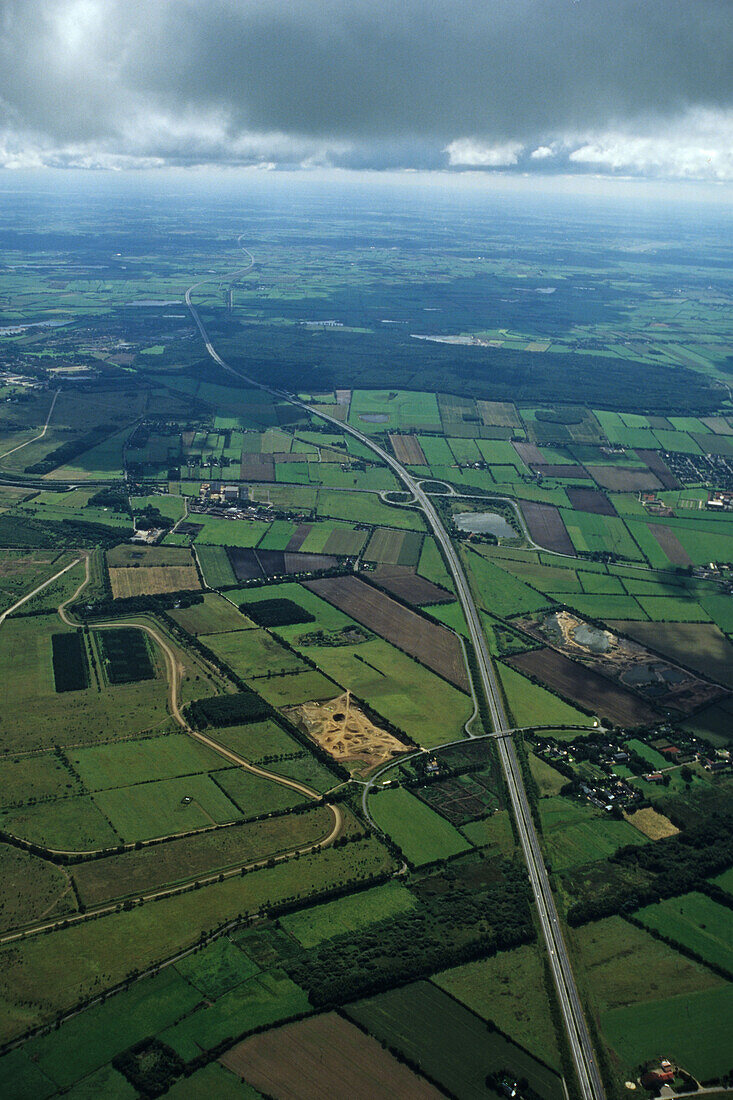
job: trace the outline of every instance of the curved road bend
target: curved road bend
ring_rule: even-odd
[[[161,633],[151,625],[142,621],[111,622],[94,622],[93,629],[139,629],[145,631],[160,649],[164,656],[169,686],[169,704],[172,717],[185,732],[233,764],[269,781],[290,788],[314,801],[320,800],[321,794],[294,779],[270,772],[253,764],[237,753],[223,745],[214,738],[191,727],[183,714],[180,703],[180,665],[173,648]],[[59,605],[58,614],[66,625],[77,628],[80,624],[68,615],[67,607],[77,599],[90,580],[89,555],[85,555],[85,577],[74,593]],[[334,817],[334,826],[328,836],[317,842],[323,846],[329,845],[341,835],[344,823],[342,810],[338,805],[327,804]],[[77,564],[80,559],[71,564]]]
[[[541,926],[547,947],[552,973],[583,1100],[604,1100],[605,1095],[557,912],[514,746],[511,737],[497,737],[496,741]],[[349,434],[366,446],[383,461],[414,496],[443,552],[453,577],[475,651],[480,678],[496,733],[506,733],[509,727],[496,674],[488,650],[477,609],[462,564],[433,504],[420,485],[398,461],[369,437],[352,426],[308,405],[289,393],[263,384],[227,364],[215,350],[191,298],[192,292],[221,275],[194,283],[185,293],[185,300],[209,354],[224,370],[251,386],[287,402]],[[237,278],[250,271],[254,265],[254,256],[245,248],[250,263],[232,273],[231,278]]]

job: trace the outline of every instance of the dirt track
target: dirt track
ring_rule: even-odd
[[[187,722],[180,707],[180,681],[181,667],[173,648],[160,631],[146,622],[133,620],[122,623],[113,621],[94,624],[94,629],[139,629],[145,631],[163,653],[169,686],[169,708],[172,716],[186,733],[232,763],[264,779],[292,789],[315,801],[322,797],[319,793],[293,779],[275,774],[253,764],[204,733],[194,730]],[[321,848],[331,846],[341,835],[344,825],[343,813],[338,805],[327,805],[333,816],[333,826],[329,833],[321,840],[274,855],[266,855],[259,859],[236,867],[226,872],[217,871],[207,876],[197,876],[196,882],[205,885],[241,874],[242,869],[253,870],[273,862],[280,863],[311,852],[316,845]],[[40,923],[0,936],[0,944],[8,943],[47,931],[76,924],[117,910],[119,902],[115,901],[79,914]],[[85,577],[74,593],[59,605],[58,614],[66,625],[75,628],[79,626],[67,613],[67,607],[75,601],[89,582],[90,577],[89,554],[85,553]],[[140,902],[149,901],[184,892],[191,888],[189,883],[153,890],[133,899]],[[67,852],[45,849],[51,855],[73,855],[90,853]],[[61,573],[80,562],[79,557]]]

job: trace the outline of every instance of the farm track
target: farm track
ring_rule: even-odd
[[[129,620],[94,623],[94,629],[140,629],[147,633],[164,654],[169,690],[169,706],[172,716],[184,732],[233,764],[263,779],[294,790],[315,802],[321,799],[321,795],[303,783],[277,774],[255,765],[206,734],[193,729],[186,720],[180,706],[180,665],[172,647],[157,629],[142,621]],[[217,870],[209,875],[197,876],[194,883],[203,886],[270,865],[287,861],[297,856],[308,854],[316,847],[323,848],[331,846],[342,834],[344,826],[343,812],[338,805],[325,803],[333,818],[333,825],[326,837],[287,850],[265,855],[259,859],[238,865],[226,871]],[[121,903],[119,899],[79,914],[33,924],[23,929],[11,931],[0,936],[0,945],[27,938],[33,935],[76,924],[117,911]],[[58,614],[66,626],[76,628],[82,625],[69,616],[67,609],[80,595],[90,580],[89,554],[85,554],[85,577],[74,593],[58,606]],[[130,899],[135,902],[152,901],[190,891],[191,881],[143,893]],[[34,844],[39,851],[55,856],[69,856],[110,854],[110,848],[97,849],[86,852],[59,850]],[[145,847],[178,837],[171,836],[142,842]],[[132,850],[136,845],[128,843],[123,850]],[[62,573],[83,559],[77,558]]]
[[[42,431],[37,435],[23,443],[19,444],[0,455],[0,462],[4,459],[44,437],[48,429],[55,405],[61,391],[61,389],[56,390]]]
[[[605,1094],[563,934],[542,851],[534,824],[520,766],[511,736],[497,736],[496,742],[540,924],[548,952],[548,959],[581,1094],[584,1100],[604,1100]],[[501,690],[487,645],[477,607],[463,566],[432,501],[421,485],[392,454],[359,430],[302,401],[291,393],[271,387],[230,366],[214,348],[191,297],[191,293],[212,279],[204,279],[189,287],[185,294],[185,300],[210,356],[223,370],[251,386],[326,422],[357,439],[391,469],[414,498],[438,543],[452,575],[469,630],[476,661],[478,678],[488,707],[495,733],[503,735],[509,731]],[[243,248],[251,262],[228,276],[232,281],[252,270],[255,261],[251,253]]]

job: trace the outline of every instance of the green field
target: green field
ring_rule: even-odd
[[[414,428],[435,431],[441,431],[441,420],[436,397],[434,393],[378,390],[353,390],[349,413],[349,423],[356,427],[365,434],[377,434],[389,430]],[[372,423],[363,417],[374,417],[384,418]]]
[[[424,1073],[447,1089],[455,1096],[478,1098],[495,1095],[484,1085],[488,1072],[506,1070],[526,1079],[536,1092],[549,1100],[562,1100],[563,1094],[560,1078],[522,1048],[510,1043],[471,1012],[432,983],[419,982],[357,1003],[348,1008],[348,1015],[387,1046],[398,1049],[411,1062],[420,1066]]]
[[[550,1012],[540,951],[533,945],[527,945],[519,948],[442,972],[431,980],[484,1019],[491,1020],[514,1040],[553,1068],[559,1070],[559,1056],[554,1028]]]
[[[599,515],[575,511],[563,514],[566,527],[576,550],[586,552],[610,551],[622,558],[643,561],[641,552],[632,539],[621,517]]]
[[[543,838],[548,860],[555,872],[566,870],[612,855],[618,848],[625,845],[646,843],[646,838],[626,821],[613,819],[588,805],[561,797],[542,798],[539,804],[543,828]]]
[[[378,826],[387,833],[402,850],[409,861],[418,866],[446,858],[468,850],[471,846],[454,827],[403,788],[382,791],[370,799],[370,810]]]
[[[186,608],[175,609],[170,612],[172,618],[185,630],[194,635],[205,635],[215,633],[222,633],[251,628],[254,624],[240,613],[230,601],[214,593],[206,592],[202,603],[194,604]]]
[[[79,999],[121,980],[133,968],[144,969],[147,965],[197,942],[200,932],[243,913],[256,913],[262,905],[274,904],[285,897],[313,897],[320,890],[332,888],[344,875],[365,880],[392,867],[383,847],[371,839],[336,849],[332,848],[247,875],[244,879],[237,877],[190,892],[43,936],[0,948],[0,1040],[4,1041],[37,1022],[52,1020],[59,1010],[73,1006]]]
[[[68,1086],[105,1064],[116,1054],[138,1041],[170,1024],[183,1014],[192,1011],[200,997],[199,993],[170,967],[153,978],[144,980],[102,1005],[91,1008],[40,1039],[33,1039],[23,1047],[23,1053],[59,1086]]]
[[[245,818],[253,818],[266,813],[282,810],[307,801],[306,796],[289,787],[282,785],[246,771],[240,768],[229,768],[218,773],[215,780]],[[271,770],[276,771],[276,765]]]
[[[616,916],[575,929],[569,936],[584,976],[582,980],[588,989],[599,1018],[602,1033],[616,1053],[622,1078],[632,1076],[641,1063],[653,1058],[670,1057],[702,1080],[727,1071],[729,1058],[725,1038],[729,1025],[733,988],[706,967],[683,957],[670,947]]]
[[[1,722],[5,747],[9,749],[42,747],[58,744],[96,741],[110,729],[119,737],[145,729],[165,718],[167,687],[163,678],[114,686],[102,684],[100,690],[92,686],[85,690],[56,694],[52,670],[50,634],[59,627],[57,616],[42,616],[6,620],[0,632],[0,667],[7,682],[13,684],[13,691],[6,695]]]
[[[474,591],[481,605],[488,611],[500,617],[534,611],[546,606],[550,601],[493,562],[475,552],[466,552],[462,556],[468,568]]]
[[[468,697],[380,638],[353,646],[311,646],[307,655],[329,676],[345,689],[349,689],[419,744],[433,746],[459,737],[464,723],[473,711]],[[411,684],[411,691],[405,692],[404,684]]]
[[[126,842],[148,839],[152,837],[178,834],[189,830],[236,820],[241,816],[229,799],[209,775],[192,775],[182,778],[175,778],[100,791],[95,797],[98,806]]]
[[[282,646],[265,629],[257,628],[249,630],[239,630],[208,635],[206,641],[207,646],[236,673],[248,681],[257,676],[271,676],[277,673],[303,670],[308,667],[294,654]]]
[[[71,895],[67,876],[63,870],[53,864],[8,844],[2,844],[0,848],[0,873],[4,887],[0,903],[0,930],[7,931],[20,927],[46,916],[63,916],[77,910],[76,899]]]
[[[567,783],[567,778],[533,753],[529,753],[529,761],[531,773],[539,787],[540,796],[557,796]]]
[[[2,804],[7,807],[18,805],[28,802],[72,794],[81,793],[81,785],[78,779],[68,767],[55,753],[47,753],[5,758],[0,761],[0,790],[2,790]]]
[[[715,878],[712,881],[727,893],[733,896],[733,867]]]
[[[254,975],[218,998],[214,1003],[205,1005],[177,1024],[160,1033],[161,1041],[172,1047],[184,1060],[190,1061],[203,1050],[209,1049],[230,1038],[234,1040],[247,1032],[279,1021],[306,1011],[309,1007],[307,995],[281,972]]]
[[[383,503],[376,494],[366,493],[339,492],[335,490],[322,489],[318,496],[318,515],[330,518],[381,526],[420,531],[424,530],[425,526],[421,513],[415,510]]]
[[[234,725],[208,732],[220,743],[236,752],[252,763],[261,763],[266,760],[301,752],[300,744],[287,734],[278,723],[272,720],[267,720],[243,725]]]
[[[281,927],[307,948],[313,947],[328,939],[360,930],[374,923],[388,919],[414,907],[416,903],[414,895],[398,883],[388,883],[381,886],[319,905],[285,917],[280,920]]]
[[[222,767],[225,763],[221,757],[186,734],[176,733],[165,736],[113,743],[68,750],[68,759],[88,790],[95,791],[163,779],[195,774]]]
[[[190,1076],[179,1079],[166,1094],[170,1100],[211,1100],[212,1096],[219,1100],[260,1100],[260,1094],[218,1062],[210,1062]],[[712,1096],[709,1100],[715,1100]]]
[[[235,585],[236,579],[224,547],[203,544],[196,547],[196,553],[204,579],[207,585],[213,588],[217,588]]]
[[[232,521],[219,517],[202,514],[196,516],[196,523],[203,523],[203,528],[196,536],[195,540],[197,547],[204,545],[222,546],[230,546],[242,548],[250,548],[256,546],[269,528],[269,524],[255,520]]]
[[[601,1028],[609,1043],[629,1070],[652,1058],[667,1057],[702,1081],[718,1078],[730,1070],[730,1057],[728,1045],[730,1020],[733,1013],[733,987],[729,985],[716,989],[610,1011],[601,1016]]]
[[[520,728],[537,725],[573,725],[592,726],[593,719],[564,701],[544,688],[534,683],[520,673],[499,661],[496,666],[515,726]]]
[[[185,957],[175,965],[175,970],[204,996],[208,999],[216,999],[259,972],[257,965],[227,938],[222,937],[202,951]]]
[[[653,769],[668,768],[669,762],[663,755],[653,748],[645,743],[637,739],[631,739],[625,744],[650,764]]]
[[[332,828],[333,816],[329,810],[315,806],[299,814],[268,817],[262,820],[213,829],[109,856],[104,859],[88,861],[76,866],[73,873],[74,882],[82,903],[88,906],[100,904],[121,897],[139,895],[159,887],[187,881],[223,869],[240,866],[297,847],[319,842]]]
[[[486,848],[492,854],[511,854],[515,845],[515,841],[508,811],[502,810],[480,820],[469,822],[461,826],[460,830],[475,847]]]
[[[733,918],[729,909],[713,901],[705,895],[695,892],[677,898],[666,900],[640,910],[636,915],[645,925],[694,952],[708,962],[722,967],[729,972],[733,972]]]
[[[85,851],[113,846],[119,843],[119,835],[89,794],[40,803],[19,808],[0,811],[0,826],[11,834],[39,845],[64,851]]]

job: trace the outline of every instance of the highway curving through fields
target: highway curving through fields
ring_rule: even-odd
[[[605,1094],[566,946],[513,742],[510,736],[497,736],[496,742],[542,931],[547,946],[552,975],[583,1100],[603,1100]],[[510,726],[505,712],[501,691],[482,628],[478,611],[461,561],[429,496],[401,463],[367,435],[322,411],[315,409],[288,392],[267,386],[226,363],[214,348],[198,312],[191,299],[192,293],[206,283],[221,280],[221,275],[195,282],[186,292],[185,301],[211,358],[224,370],[247,384],[295,406],[357,439],[391,469],[414,497],[442,551],[454,580],[476,656],[479,676],[496,734],[508,733]],[[230,275],[231,279],[239,278],[254,268],[254,256],[244,248],[250,262]]]

